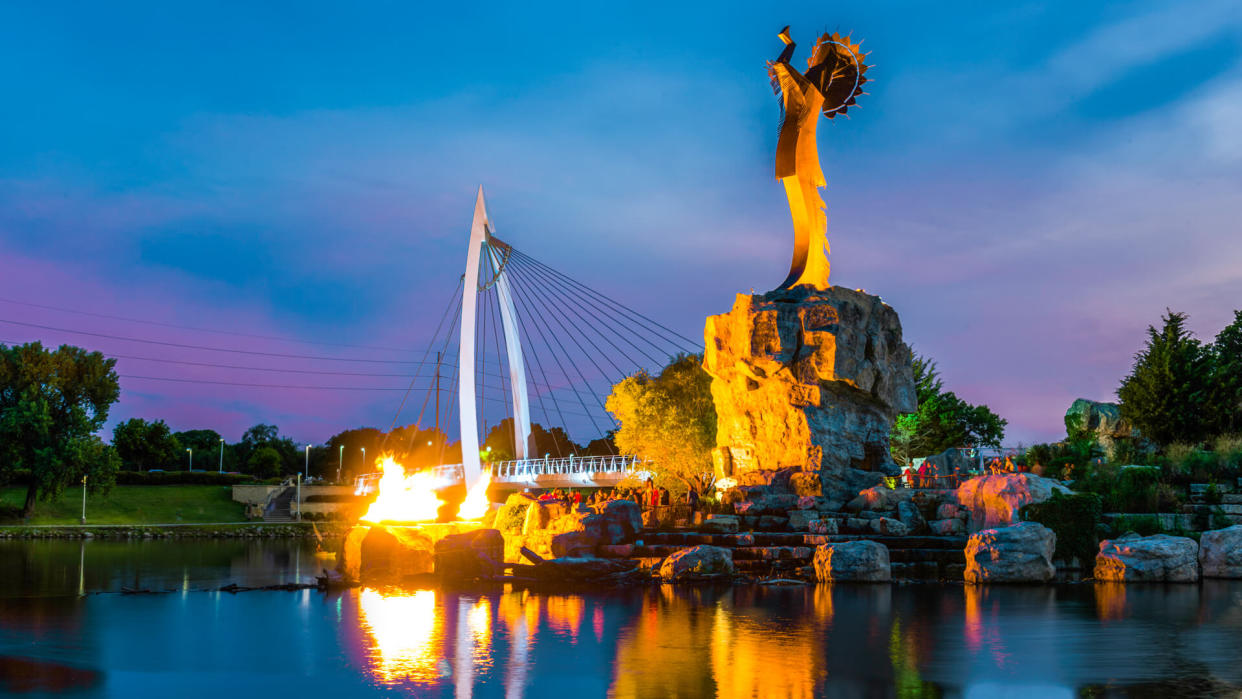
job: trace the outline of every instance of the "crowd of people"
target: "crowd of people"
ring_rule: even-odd
[[[961,477],[968,474],[955,473],[943,474],[939,473],[936,466],[925,460],[915,469],[912,461],[908,463],[902,474],[903,483],[906,487],[927,489],[934,488],[956,488],[960,483]],[[1010,454],[1003,458],[995,457],[983,465],[983,473],[990,475],[996,475],[1029,471],[1027,467],[1016,463]]]
[[[577,505],[583,504],[593,506],[616,500],[628,500],[638,504],[643,511],[654,511],[675,505],[684,505],[688,507],[692,517],[700,508],[700,493],[695,484],[691,484],[684,494],[676,497],[665,487],[656,485],[649,477],[641,487],[623,487],[587,489],[585,493],[582,489],[559,488],[548,490],[539,495],[538,499],[542,501],[560,500]]]

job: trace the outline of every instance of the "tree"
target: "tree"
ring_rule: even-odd
[[[263,447],[270,447],[277,453],[281,460],[280,473],[292,473],[302,470],[302,457],[298,448],[290,438],[280,436],[278,428],[274,425],[262,424],[257,424],[248,429],[243,435],[241,442],[237,446],[241,457],[248,465],[255,451]]]
[[[893,458],[903,465],[911,458],[936,454],[950,448],[969,444],[999,446],[1004,434],[1007,421],[995,414],[985,405],[972,405],[958,397],[952,391],[945,391],[934,360],[915,354],[913,365],[918,403],[918,412],[899,416],[895,422],[891,437]]]
[[[119,423],[114,429],[112,443],[124,467],[130,470],[146,471],[155,468],[168,468],[181,461],[184,447],[162,420],[150,422],[140,418],[132,418]]]
[[[645,469],[654,473],[658,479],[690,485],[703,475],[712,471],[711,452],[715,445],[716,429],[716,413],[710,390],[711,378],[701,367],[700,355],[679,355],[655,377],[642,370],[614,386],[605,406],[621,425],[614,436],[620,452],[648,460]]]
[[[280,475],[282,467],[282,459],[280,453],[274,448],[270,446],[260,446],[252,452],[246,466],[251,473],[259,478],[272,478]]]
[[[1145,436],[1162,445],[1179,442],[1201,442],[1211,432],[1207,411],[1211,395],[1212,355],[1185,327],[1186,315],[1166,309],[1161,330],[1149,325],[1144,349],[1137,353],[1131,373],[1124,378],[1117,392],[1119,398],[1122,417],[1129,420]]]
[[[1222,433],[1235,433],[1242,429],[1242,310],[1237,310],[1233,322],[1218,333],[1212,346],[1213,365],[1211,385],[1213,390],[1211,413],[1216,416],[1215,431]]]
[[[17,469],[29,469],[30,475],[23,511],[25,518],[33,515],[36,499],[53,497],[86,475],[91,488],[105,487],[114,481],[118,461],[115,451],[108,448],[94,435],[107,420],[109,410],[120,394],[114,359],[76,347],[63,345],[54,351],[47,351],[38,341],[18,346],[0,345],[0,481],[10,480]]]

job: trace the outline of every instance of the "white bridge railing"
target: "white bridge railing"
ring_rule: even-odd
[[[643,460],[635,456],[612,455],[501,461],[484,465],[484,469],[491,473],[493,482],[532,485],[536,485],[539,477],[547,477],[574,482],[584,487],[611,485],[632,473],[638,472]],[[465,481],[462,464],[452,464],[433,467],[430,471],[445,485]],[[365,495],[374,490],[381,474],[373,473],[360,476],[356,479],[356,494]]]

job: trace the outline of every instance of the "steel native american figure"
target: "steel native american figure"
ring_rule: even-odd
[[[805,74],[800,73],[790,65],[795,46],[786,26],[778,36],[787,45],[776,61],[767,64],[773,89],[781,99],[782,117],[775,162],[775,176],[783,183],[789,202],[795,235],[794,253],[788,276],[778,289],[788,289],[802,284],[821,289],[828,287],[829,271],[825,205],[818,190],[826,184],[817,153],[816,128],[820,111],[829,119],[846,112],[863,90],[866,68],[859,46],[835,33],[822,35],[815,45]]]

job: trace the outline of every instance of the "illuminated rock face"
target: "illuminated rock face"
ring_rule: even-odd
[[[1043,502],[1051,497],[1054,492],[1060,492],[1067,495],[1073,493],[1070,489],[1051,479],[1025,473],[982,476],[968,480],[957,489],[957,497],[960,505],[970,511],[970,527],[972,532],[983,529],[1008,526],[1019,521],[1019,510],[1023,505]]]
[[[903,342],[898,313],[875,296],[839,287],[818,289],[802,286],[760,295],[739,295],[731,312],[706,319],[704,369],[713,377],[712,392],[717,414],[717,448],[714,455],[719,475],[737,477],[791,467],[819,477],[823,495],[855,495],[860,488],[878,483],[881,475],[895,475],[898,471],[889,454],[889,430],[896,415],[917,409],[910,348]]]
[[[891,567],[888,549],[884,544],[863,540],[821,545],[816,549],[813,560],[813,564],[817,580],[821,582],[891,582]]]
[[[1097,580],[1121,582],[1194,582],[1199,580],[1198,544],[1191,538],[1163,535],[1155,535],[1147,537],[1129,536],[1101,542],[1094,569],[1094,576]]]
[[[1199,558],[1203,577],[1224,578],[1242,578],[1242,525],[1235,525],[1224,529],[1205,532],[1201,536]]]
[[[967,583],[979,584],[988,583],[1016,583],[1047,582],[1055,578],[1055,568],[1052,562],[1056,541],[1055,533],[1039,524],[1032,522],[1024,522],[1011,526],[983,530],[971,536],[965,549],[966,565],[964,576]]]
[[[346,578],[364,581],[398,581],[409,576],[432,573],[434,569],[436,542],[450,535],[477,530],[482,526],[479,522],[464,521],[447,523],[424,523],[404,525],[393,524],[371,525],[360,524],[351,529],[344,542],[338,568]]]

